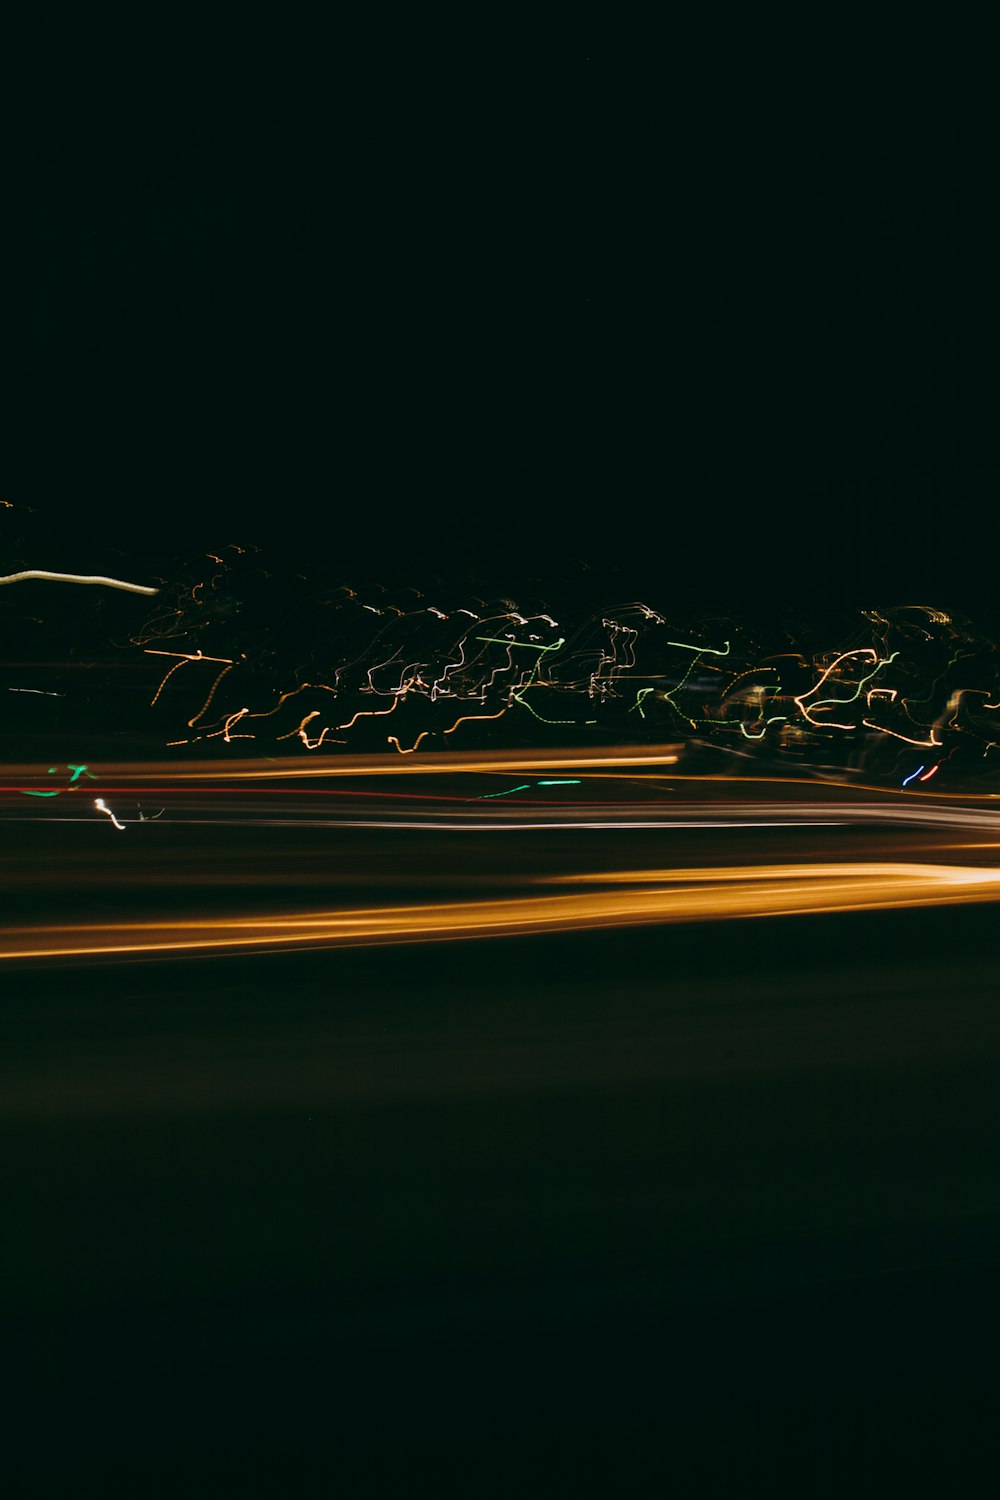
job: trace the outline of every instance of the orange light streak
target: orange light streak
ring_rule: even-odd
[[[306,765],[297,761],[281,765],[265,759],[231,761],[221,765],[218,761],[141,763],[103,763],[102,775],[108,785],[151,784],[161,787],[196,782],[276,781],[320,777],[332,778],[424,774],[438,775],[456,772],[491,773],[546,771],[559,768],[627,771],[636,767],[676,765],[682,746],[671,744],[633,749],[596,751],[591,747],[568,747],[556,750],[482,751],[462,754],[422,753],[402,763],[398,755],[374,754],[320,758]],[[5,773],[14,780],[32,777],[38,768],[28,766],[8,766]],[[804,785],[794,778],[786,778],[790,784]],[[701,778],[738,781],[742,778]]]
[[[276,740],[283,740],[297,735],[302,741],[306,748],[312,750],[318,749],[323,743],[330,730],[330,725],[324,728],[318,739],[311,742],[305,732],[306,725],[319,714],[319,710],[315,710],[305,716],[296,730],[290,731],[284,735],[276,737]],[[346,743],[346,741],[337,741],[337,743]]]
[[[448,729],[442,732],[446,735],[453,733],[461,723],[465,722],[497,719],[509,711],[510,705],[506,705],[495,714],[489,715],[473,715],[463,716],[456,720],[454,724]]]
[[[282,694],[274,708],[270,710],[250,713],[249,717],[267,717],[275,715],[287,700],[310,688],[320,690],[328,691],[336,695],[336,689],[324,684],[314,684],[306,682],[295,689]],[[279,738],[285,738],[291,736],[282,736]]]
[[[219,685],[224,677],[232,668],[232,662],[228,665],[224,666],[213,683],[205,700],[201,708],[188,722],[188,727],[193,727],[204,714],[212,700]]]
[[[232,659],[227,659],[204,656],[200,650],[192,654],[169,652],[152,648],[146,648],[144,654],[158,654],[181,658],[169,669],[159,686],[151,701],[150,706],[154,706],[168,681],[175,671],[188,662],[199,661],[212,661],[233,664]]]
[[[183,659],[174,664],[166,673],[150,702],[150,706],[154,706],[156,703],[170,677],[185,664],[185,660]]]
[[[391,707],[387,710],[365,711],[359,711],[355,713],[351,720],[347,723],[336,726],[340,729],[350,729],[360,717],[379,716],[385,716],[393,712],[399,704],[399,697],[394,697]]]
[[[207,739],[220,735],[224,736],[225,743],[231,743],[233,738],[255,738],[256,736],[246,733],[241,733],[234,736],[231,732],[232,726],[248,714],[249,710],[245,707],[228,716],[224,724],[223,729],[206,736]]]
[[[404,750],[395,736],[387,736],[387,742],[395,745],[397,750],[401,754],[410,754],[414,753],[422,740],[428,735],[429,731],[423,731],[418,736],[412,747]]]
[[[168,921],[38,926],[6,929],[0,936],[0,960],[174,951],[252,950],[495,937],[616,926],[822,914],[1000,900],[1000,869],[935,865],[842,863],[651,871],[639,869],[563,878],[564,883],[611,887],[506,899],[375,907],[281,915],[256,915]]]

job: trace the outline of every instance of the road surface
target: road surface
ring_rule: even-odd
[[[151,814],[118,830],[68,793],[34,810],[20,792],[5,793],[1,819],[7,953],[14,933],[48,934],[46,957],[3,959],[0,1104],[3,1111],[5,1402],[18,1434],[14,1492],[375,1493],[429,1485],[477,1494],[752,1490],[790,1469],[810,1496],[891,1487],[940,1466],[955,1486],[989,1446],[998,1385],[992,1351],[1000,1238],[1000,999],[992,877],[998,836],[989,804],[818,789],[700,786],[676,781],[623,788],[539,789],[473,805],[469,786],[395,790],[365,787],[351,803],[315,792],[251,797],[216,789],[103,794],[121,818]],[[562,924],[548,918],[507,930],[301,934],[284,943],[260,924],[316,913],[499,909],[578,893],[653,892],[662,909]],[[123,931],[152,933],[148,949],[78,953],[82,933]],[[250,923],[247,940],[221,949],[199,941],[195,923]],[[183,944],[165,955],[163,933],[182,930]]]

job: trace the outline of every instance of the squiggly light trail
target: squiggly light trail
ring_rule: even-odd
[[[423,601],[413,609],[391,602],[381,584],[378,604],[364,601],[356,589],[295,575],[304,585],[294,618],[302,617],[304,660],[277,652],[267,643],[268,618],[257,616],[255,635],[237,638],[242,600],[230,592],[245,574],[254,591],[272,574],[248,557],[240,566],[226,555],[245,551],[234,546],[205,554],[221,571],[178,586],[176,608],[158,607],[132,642],[184,641],[188,651],[152,650],[194,662],[210,642],[221,666],[233,662],[204,699],[194,699],[195,681],[186,673],[178,690],[172,666],[150,704],[172,714],[184,702],[181,721],[198,732],[184,740],[171,728],[162,743],[178,747],[218,738],[229,745],[239,715],[241,737],[289,741],[312,754],[331,744],[334,729],[360,748],[381,739],[373,720],[402,710],[387,741],[401,755],[492,739],[547,735],[555,728],[575,737],[597,727],[605,740],[682,737],[699,753],[706,748],[740,760],[790,760],[807,772],[849,768],[897,786],[915,768],[911,750],[931,751],[924,770],[954,785],[991,774],[992,729],[981,713],[995,708],[996,648],[967,622],[925,605],[861,610],[863,625],[844,617],[848,640],[805,640],[796,651],[784,625],[688,618],[685,624],[639,601],[581,608],[577,617],[521,610],[506,594],[445,609],[412,588],[401,591]],[[305,693],[298,722],[277,717],[288,700]]]

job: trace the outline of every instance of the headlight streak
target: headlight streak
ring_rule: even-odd
[[[155,783],[160,789],[179,788],[190,782],[210,783],[249,780],[267,782],[364,777],[434,775],[544,772],[555,770],[602,770],[627,771],[632,768],[677,765],[681,745],[659,744],[604,751],[590,747],[569,746],[557,749],[517,750],[418,755],[405,761],[389,753],[323,758],[308,763],[261,759],[219,762],[211,761],[105,764],[102,777],[109,789],[116,780],[127,788],[136,784]],[[24,779],[36,774],[33,767],[7,766],[7,776]]]
[[[377,827],[461,832],[585,830],[655,830],[663,833],[691,829],[818,828],[889,824],[903,829],[953,827],[1000,831],[1000,820],[984,816],[980,819],[943,815],[936,818],[930,811],[909,816],[873,808],[831,809],[831,816],[776,816],[772,807],[770,817],[668,816],[640,818],[635,814],[605,810],[602,816],[582,817],[578,811],[560,808],[555,803],[533,802],[532,807],[544,807],[549,815],[543,821],[537,813],[529,819],[522,811],[487,821],[475,821],[473,814],[461,810],[446,816],[405,817],[334,817],[306,812],[297,817],[276,817],[257,811],[248,817],[205,818],[183,817],[171,813],[171,826],[203,824],[222,827],[291,826],[302,828]],[[91,820],[46,816],[44,822],[87,822]],[[815,807],[798,810],[816,812]]]
[[[498,757],[482,751],[477,757],[449,757],[446,766],[432,755],[401,763],[398,757],[338,759],[307,766],[255,761],[225,765],[206,761],[187,766],[131,764],[104,767],[105,792],[126,796],[267,797],[371,798],[373,792],[328,784],[343,779],[424,776],[503,775],[557,769],[579,769],[585,773],[580,785],[633,783],[669,800],[655,803],[666,812],[662,826],[670,825],[674,806],[718,816],[720,808],[744,816],[756,816],[764,809],[776,821],[808,813],[820,820],[845,817],[854,821],[891,821],[913,826],[944,822],[956,826],[1000,828],[1000,793],[968,794],[910,789],[889,795],[879,786],[829,781],[825,785],[853,794],[870,793],[879,801],[770,800],[760,795],[749,801],[726,800],[700,804],[689,798],[689,790],[702,785],[747,788],[777,786],[808,792],[809,784],[798,778],[667,773],[639,776],[628,775],[631,768],[668,765],[677,760],[668,746],[653,756],[626,754],[605,758],[585,755],[577,750],[538,753],[530,757],[512,753]],[[465,804],[470,794],[378,790],[379,800]],[[26,778],[37,775],[35,767],[7,767],[8,773]],[[605,808],[610,819],[621,803],[595,802],[591,795],[587,804]],[[25,795],[23,787],[14,783],[0,787],[0,793]],[[562,798],[547,805],[571,811]],[[553,779],[548,784],[570,783],[570,778]],[[672,801],[678,792],[686,797],[679,805]]]
[[[267,951],[293,948],[485,938],[621,926],[841,913],[1000,900],[1000,869],[895,863],[861,864],[846,862],[807,865],[739,866],[708,870],[631,870],[561,878],[554,883],[586,887],[566,893],[290,914],[8,928],[0,937],[0,961],[230,950]]]
[[[1000,798],[992,796],[969,799],[907,791],[890,798],[872,788],[877,798],[859,801],[855,797],[770,799],[761,795],[748,799],[728,796],[703,802],[690,794],[699,783],[740,785],[738,778],[632,777],[591,770],[583,777],[537,778],[485,794],[465,789],[459,776],[450,792],[389,791],[314,784],[315,778],[297,768],[292,785],[287,771],[250,775],[248,784],[218,785],[208,767],[201,786],[179,772],[127,779],[118,766],[106,780],[105,794],[163,800],[172,796],[171,821],[203,821],[179,818],[191,799],[223,798],[228,817],[208,821],[327,826],[427,826],[430,813],[415,820],[406,814],[433,807],[434,827],[595,828],[767,827],[865,825],[928,828],[980,829],[1000,834]],[[552,769],[552,765],[489,762],[466,765],[463,773],[494,774]],[[638,782],[650,796],[644,803],[601,797],[602,790],[613,791],[624,782]],[[376,814],[375,819],[342,816],[338,805],[346,799],[345,815],[367,800]],[[508,804],[502,799],[526,790],[536,791],[529,804]],[[581,791],[546,798],[545,788],[579,786]],[[482,822],[481,800],[499,801],[488,822]],[[424,774],[439,768],[405,761],[406,772]],[[284,804],[289,795],[296,798],[295,816],[289,819]],[[793,779],[759,783],[801,788]],[[0,792],[25,794],[23,787],[0,787]],[[286,816],[273,818],[277,798]],[[383,803],[399,811],[383,817]]]

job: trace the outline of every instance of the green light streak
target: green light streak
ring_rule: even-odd
[[[573,724],[577,722],[572,720],[560,720],[550,719],[542,715],[529,704],[523,695],[535,682],[541,658],[539,655],[523,688],[519,691],[511,689],[511,700],[519,703],[526,708],[541,722],[553,725],[560,725]],[[565,643],[565,638],[561,638],[551,646],[545,647],[533,646],[539,653],[556,650]],[[527,643],[504,642],[499,643],[510,645],[531,644]],[[596,724],[596,720],[584,721],[587,725]],[[491,638],[475,638],[485,640]]]
[[[531,784],[526,783],[492,794],[483,794],[476,800],[488,800],[509,795],[524,790],[531,789]],[[582,782],[578,779],[547,779],[536,782],[535,786],[572,785],[578,785]]]
[[[90,772],[86,764],[77,765],[70,762],[65,768],[73,772],[69,784],[70,789],[75,785],[81,775],[86,774],[89,779],[99,779],[95,774]],[[51,797],[60,795],[60,791],[23,791],[24,795]],[[49,769],[48,774],[55,774],[58,768],[54,766]]]
[[[511,698],[526,708],[541,722],[553,725],[565,725],[580,722],[567,719],[563,720],[551,719],[542,715],[535,710],[520,693],[514,692]],[[596,720],[582,721],[585,725],[596,725]],[[530,681],[525,688],[531,686]]]
[[[669,702],[677,714],[695,729],[697,728],[696,721],[691,718],[680,710],[673,697],[673,693],[683,688],[700,658],[700,653],[691,659],[689,667],[682,678],[672,690],[664,692],[664,699]],[[671,644],[681,644],[679,643],[667,643]]]
[[[530,642],[513,641],[502,638],[475,637],[475,639],[482,642],[502,644],[509,647],[533,649],[541,653],[557,650],[565,643],[565,638],[561,638],[551,645],[545,646]]]

